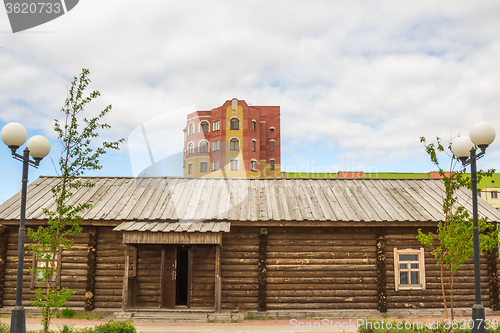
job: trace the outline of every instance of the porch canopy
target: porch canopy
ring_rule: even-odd
[[[123,222],[112,230],[119,232],[123,232],[123,242],[126,244],[220,244],[222,243],[222,232],[230,232],[230,222],[211,221],[187,222],[182,221],[172,222],[138,221],[132,221],[130,222]]]

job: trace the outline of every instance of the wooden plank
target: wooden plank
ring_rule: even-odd
[[[122,307],[121,305],[122,312],[126,312],[126,311],[128,307],[128,296],[129,298],[128,291],[129,293],[128,287],[129,283],[128,282],[129,278],[130,254],[130,247],[128,244],[125,248],[125,270],[123,278],[122,297]]]
[[[221,301],[222,297],[221,288],[222,284],[221,283],[221,273],[222,275],[221,266],[221,248],[219,244],[218,243],[215,247],[215,313],[221,313]]]

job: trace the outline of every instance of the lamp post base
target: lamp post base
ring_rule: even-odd
[[[23,306],[15,306],[12,311],[11,322],[10,333],[26,333],[26,325],[25,314],[25,310]]]
[[[474,333],[484,333],[486,332],[485,323],[485,310],[483,305],[481,304],[475,304],[472,308],[472,314],[473,326],[471,332]]]

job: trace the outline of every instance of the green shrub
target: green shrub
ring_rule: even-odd
[[[66,308],[61,310],[61,314],[63,318],[70,319],[74,318],[76,314],[76,311],[74,309]]]
[[[136,330],[132,323],[127,321],[128,322],[117,322],[111,321],[104,324],[96,326],[93,328],[89,328],[85,329],[82,333],[136,333]]]

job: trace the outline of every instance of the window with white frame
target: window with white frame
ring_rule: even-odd
[[[254,138],[252,141],[252,151],[254,151],[255,153],[256,149],[256,141]]]
[[[239,147],[239,140],[236,138],[232,138],[230,141],[229,151],[230,150],[237,150],[241,149]]]
[[[200,162],[200,171],[201,173],[205,173],[208,172],[208,162]]]
[[[239,119],[235,118],[232,118],[230,121],[230,129],[233,130],[238,130],[239,128]]]
[[[212,171],[216,171],[219,170],[219,161],[213,161],[212,164]]]
[[[270,151],[274,151],[275,146],[275,142],[276,141],[272,140],[270,142]]]
[[[209,122],[207,121],[202,121],[200,124],[200,132],[209,132]]]
[[[193,163],[189,163],[188,166],[188,174],[192,174],[193,172]]]
[[[251,171],[257,171],[257,161],[253,160],[251,162]]]
[[[194,154],[194,145],[191,141],[188,145],[187,153],[188,155],[190,154]]]
[[[33,271],[31,276],[30,289],[33,289],[38,286],[46,286],[46,284],[41,284],[43,277],[43,271],[45,267],[52,267],[54,269],[54,273],[51,278],[51,283],[55,283],[56,288],[59,290],[60,288],[61,260],[62,252],[62,247],[59,247],[56,251],[54,258],[51,253],[47,253],[43,254],[41,258],[36,256],[33,252],[32,267]],[[36,269],[36,275],[34,273]]]
[[[210,152],[209,151],[209,145],[208,141],[201,141],[199,144],[199,152],[204,153]]]
[[[498,197],[498,192],[491,192],[491,198],[493,199],[497,199]]]
[[[270,169],[273,170],[275,169],[275,160],[273,159],[271,160],[270,161]]]
[[[220,121],[216,121],[212,122],[212,131],[216,131],[220,129]]]
[[[238,159],[231,159],[229,160],[230,164],[230,171],[238,171],[239,169],[239,163]]]
[[[194,134],[194,123],[190,123],[188,130],[188,135],[190,135]]]
[[[256,120],[253,120],[252,123],[252,130],[255,131],[256,129]]]
[[[212,151],[218,151],[219,149],[219,141],[217,140],[218,141],[213,141],[212,144]]]
[[[400,249],[394,248],[394,261],[395,283],[395,291],[404,290],[425,290],[425,271],[424,248],[416,249]]]

